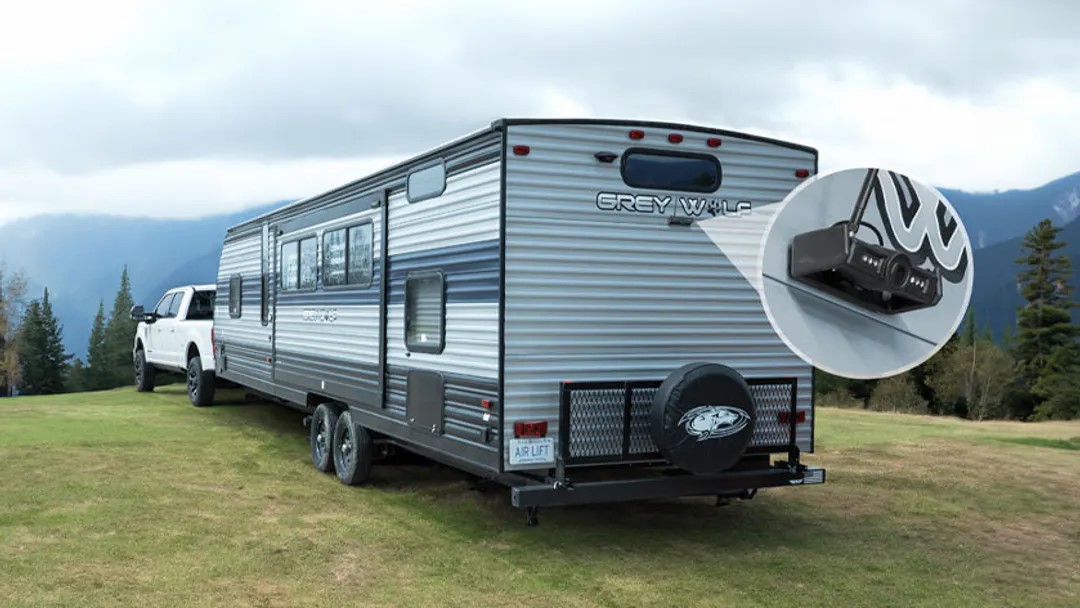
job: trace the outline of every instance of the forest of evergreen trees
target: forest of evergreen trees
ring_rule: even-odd
[[[23,395],[40,395],[114,388],[132,383],[132,347],[137,324],[130,319],[130,310],[133,304],[127,268],[123,270],[111,311],[107,317],[103,301],[99,304],[87,350],[87,358],[85,362],[64,351],[62,327],[54,315],[47,287],[40,297],[27,301],[27,281],[20,273],[8,273],[0,266],[0,397],[17,393]]]
[[[953,415],[978,420],[1004,418],[1025,420],[1064,419],[1080,418],[1080,327],[1072,322],[1072,309],[1078,305],[1073,294],[1071,261],[1061,252],[1065,245],[1059,238],[1060,229],[1047,219],[1041,222],[1025,235],[1016,286],[1026,303],[1018,309],[1015,327],[1009,328],[1000,344],[993,342],[988,328],[981,328],[973,312],[969,311],[960,329],[939,352],[924,363],[903,374],[876,381],[850,380],[816,372],[816,390],[819,404],[846,407],[862,407],[877,410]]]
[[[1077,307],[1072,284],[1072,269],[1059,236],[1061,229],[1045,219],[1025,235],[1016,286],[1026,303],[1018,309],[1015,326],[997,344],[970,310],[959,330],[935,356],[908,372],[877,381],[848,380],[820,372],[816,373],[816,395],[819,404],[880,410],[950,415],[974,419],[1080,419],[1080,326],[1072,322],[1072,309]],[[110,311],[99,301],[85,362],[64,352],[61,326],[54,315],[48,290],[27,302],[27,282],[19,273],[7,274],[0,266],[0,397],[12,394],[44,394],[108,389],[133,383],[131,353],[136,325],[128,316],[133,301],[126,267]]]

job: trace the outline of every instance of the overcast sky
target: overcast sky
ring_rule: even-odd
[[[310,195],[479,128],[500,116],[612,117],[680,121],[776,136],[819,147],[822,169],[881,164],[943,186],[982,190],[1032,187],[1080,169],[1080,1],[801,2],[557,1],[363,4],[321,1],[239,3],[193,0],[162,3],[99,0],[67,3],[0,0],[0,222],[31,214],[74,210],[186,218]]]

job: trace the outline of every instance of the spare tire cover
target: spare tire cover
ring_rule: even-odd
[[[748,445],[753,433],[756,415],[753,399],[747,384],[738,372],[726,366],[712,363],[691,363],[677,370],[666,378],[655,394],[651,412],[651,433],[661,454],[674,465],[695,474],[709,474],[724,471],[737,463]]]

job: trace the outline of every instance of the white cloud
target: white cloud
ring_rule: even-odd
[[[1073,32],[1080,8],[1073,2],[1030,2],[1021,10],[1002,0],[886,4],[841,0],[810,9],[801,4],[686,1],[498,3],[284,1],[149,3],[126,1],[14,3],[0,0],[0,220],[30,213],[89,210],[157,215],[198,214],[305,195],[359,176],[385,159],[405,157],[485,125],[497,116],[606,116],[673,120],[759,132],[816,146],[822,151],[822,168],[882,163],[940,184],[971,189],[1030,187],[1079,169],[1080,48]]]
[[[113,214],[175,218],[189,218],[227,212],[256,204],[301,198],[325,191],[391,165],[401,158],[347,158],[307,159],[270,163],[224,160],[193,160],[127,165],[88,173],[66,174],[38,168],[7,172],[0,169],[0,184],[5,185],[0,195],[0,223],[44,212],[79,212],[96,211]]]

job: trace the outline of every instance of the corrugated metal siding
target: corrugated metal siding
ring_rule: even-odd
[[[388,373],[387,407],[389,412],[405,419],[405,376],[411,368],[443,373],[445,390],[444,431],[447,437],[481,447],[491,453],[491,465],[497,461],[497,433],[487,437],[483,429],[498,427],[494,422],[481,419],[486,412],[479,404],[482,399],[496,400],[498,395],[499,312],[498,297],[498,277],[500,221],[500,163],[495,160],[449,176],[444,194],[438,197],[413,203],[407,203],[404,192],[396,192],[389,197],[389,232],[388,239],[390,286],[390,303],[387,313],[387,364],[392,373]],[[441,270],[444,274],[446,292],[445,347],[440,354],[407,352],[404,337],[404,282],[410,271]],[[502,143],[497,139],[491,139],[493,152]]]
[[[261,270],[262,234],[254,234],[243,238],[229,240],[224,244],[218,274],[214,316],[215,341],[226,344],[223,353],[226,357],[217,364],[226,366],[224,371],[219,373],[224,378],[243,384],[252,380],[264,383],[270,381],[271,328],[261,324]],[[230,279],[237,274],[242,276],[241,318],[232,319],[229,313]]]
[[[279,291],[276,309],[275,344],[275,374],[278,382],[345,400],[353,404],[380,407],[378,388],[379,332],[379,302],[381,246],[381,209],[373,208],[278,236],[279,245],[299,237],[315,236],[318,245],[319,285],[317,291]],[[328,290],[322,286],[322,236],[325,231],[362,224],[372,222],[373,243],[372,248],[373,281],[369,287],[337,287]]]
[[[390,371],[387,380],[387,406],[390,413],[405,418],[405,377],[409,369],[427,369],[443,373],[446,400],[444,404],[444,434],[490,451],[492,465],[497,461],[498,433],[488,436],[484,429],[498,427],[493,420],[482,420],[487,411],[480,405],[483,398],[494,401],[498,396],[499,346],[499,314],[498,291],[500,203],[500,164],[497,159],[447,178],[446,190],[440,197],[414,203],[407,202],[403,191],[390,196],[390,225],[388,250],[390,254],[390,305],[387,310],[387,361]],[[405,348],[405,279],[409,272],[437,270],[443,271],[446,289],[446,339],[442,354],[410,352]],[[491,139],[492,152],[502,143],[497,139]]]
[[[758,294],[697,226],[672,226],[660,215],[602,211],[595,206],[598,191],[660,194],[624,185],[618,163],[599,163],[593,155],[604,150],[621,155],[628,146],[707,152],[706,134],[682,131],[686,140],[677,146],[666,141],[667,131],[650,128],[644,141],[629,141],[626,127],[595,125],[519,125],[508,128],[508,148],[520,143],[531,147],[529,156],[507,156],[504,432],[511,436],[515,420],[558,420],[559,381],[640,380],[662,379],[679,366],[696,361],[712,361],[732,366],[748,377],[797,377],[799,407],[811,408],[811,368],[786,348],[767,321]],[[751,201],[755,205],[779,201],[798,184],[794,169],[815,167],[813,153],[727,136],[715,153],[723,168],[722,188],[706,197]],[[760,234],[732,231],[732,244],[756,251],[760,246]],[[801,447],[810,449],[810,419],[798,434]]]
[[[497,378],[498,364],[498,246],[500,219],[500,163],[494,162],[449,177],[446,191],[442,196],[415,203],[407,203],[403,192],[390,196],[389,242],[391,286],[391,304],[388,310],[388,364],[392,366],[450,372],[476,377]],[[408,353],[404,341],[404,281],[409,271],[442,270],[445,274],[448,301],[446,309],[446,344],[442,354]]]

